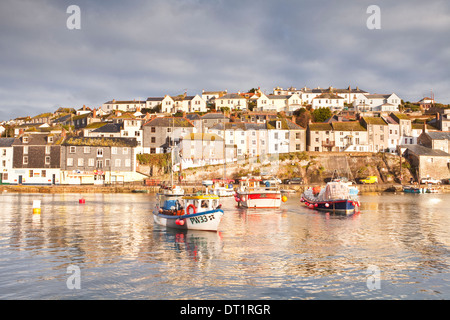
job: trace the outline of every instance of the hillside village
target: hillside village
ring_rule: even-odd
[[[190,96],[185,93],[177,96],[149,97],[145,100],[110,100],[95,109],[85,106],[78,109],[62,107],[52,112],[2,121],[0,128],[0,176],[2,184],[109,184],[141,181],[153,172],[144,172],[139,168],[151,159],[161,164],[174,155],[173,170],[177,171],[256,158],[260,162],[269,162],[280,155],[304,153],[337,154],[380,153],[400,155],[405,159],[415,180],[431,177],[448,181],[450,177],[450,107],[435,102],[433,98],[424,98],[417,102],[404,102],[397,94],[372,94],[358,88],[284,88],[276,87],[270,95],[257,88],[245,92],[207,91]]]

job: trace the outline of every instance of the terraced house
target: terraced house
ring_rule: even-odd
[[[14,140],[13,147],[13,167],[12,172],[9,178],[10,183],[15,184],[31,184],[36,185],[43,184],[47,185],[60,183],[60,164],[61,136],[52,134],[24,134]]]
[[[132,138],[102,137],[68,137],[61,143],[61,184],[89,184],[120,183],[140,180],[144,177],[136,171],[136,160],[135,149],[137,145],[136,139]]]
[[[187,134],[196,132],[193,124],[187,119],[183,117],[157,117],[152,119],[143,125],[143,152],[153,154],[170,152],[170,148],[173,146],[177,146],[180,142],[181,138]]]

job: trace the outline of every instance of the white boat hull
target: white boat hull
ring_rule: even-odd
[[[175,215],[174,216],[161,214],[157,212],[153,212],[154,222],[159,225],[171,228],[179,229],[184,230],[198,230],[213,231],[217,231],[224,213],[222,209],[217,209],[193,214]],[[181,219],[183,222],[179,223]]]
[[[237,196],[240,200],[237,205],[246,208],[279,208],[281,205],[281,192],[271,192],[263,193],[265,192],[251,193],[239,193],[238,191]]]

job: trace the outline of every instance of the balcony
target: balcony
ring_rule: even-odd
[[[329,148],[331,148],[335,146],[335,141],[325,141],[323,142],[322,143],[322,147]]]

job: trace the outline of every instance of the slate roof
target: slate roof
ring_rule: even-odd
[[[108,123],[94,130],[92,130],[92,132],[99,133],[119,133],[122,128],[122,124],[114,123]]]
[[[432,131],[428,132],[427,133],[433,141],[434,140],[450,140],[450,132],[446,131]]]
[[[157,117],[144,124],[144,126],[165,127],[194,127],[194,125],[187,119],[183,117]]]
[[[430,148],[419,145],[403,145],[404,148],[408,149],[408,151],[420,156],[435,156],[450,157],[450,154],[445,152],[441,150],[435,149]]]
[[[15,142],[16,138],[0,138],[0,147],[11,147],[14,142]]]

